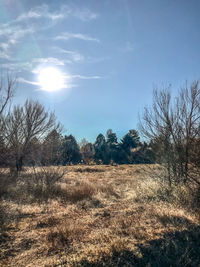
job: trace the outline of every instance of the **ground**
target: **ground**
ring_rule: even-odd
[[[15,197],[5,198],[2,204],[2,208],[9,219],[0,236],[0,266],[50,266],[153,266],[200,266],[200,222],[198,214],[194,212],[186,199],[186,192],[183,188],[180,195],[172,193],[166,188],[165,183],[155,178],[160,174],[161,166],[155,165],[82,166],[74,166],[60,167],[67,172],[57,186],[56,193],[52,192],[51,197],[45,200],[28,199],[24,193],[19,190],[19,184],[10,194]]]

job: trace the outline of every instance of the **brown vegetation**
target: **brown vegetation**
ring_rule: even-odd
[[[27,169],[21,173],[17,181],[12,180],[11,175],[8,185],[4,180],[4,191],[1,187],[2,203],[1,207],[0,259],[0,266],[112,266],[200,266],[200,228],[199,207],[200,201],[198,188],[182,185],[173,188],[169,187],[165,180],[160,179],[164,170],[160,165],[131,165],[109,166],[74,166],[62,167],[58,170],[54,168],[47,168],[31,170]],[[0,176],[5,178],[6,171]]]

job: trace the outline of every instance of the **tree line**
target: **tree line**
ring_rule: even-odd
[[[5,138],[1,138],[1,148],[4,152],[2,154],[0,164],[3,166],[10,165],[16,166],[17,170],[21,170],[24,165],[30,166],[35,165],[41,166],[58,165],[93,164],[129,164],[150,163],[154,163],[153,151],[147,143],[140,142],[140,138],[138,132],[135,130],[130,130],[118,143],[116,134],[110,128],[107,132],[105,137],[102,133],[98,135],[94,143],[87,142],[85,138],[79,144],[73,135],[62,135],[59,131],[59,129],[52,129],[45,137],[41,139],[38,138],[37,133],[29,142],[27,139],[23,141],[21,138],[16,139],[16,133],[11,139],[12,143],[7,146],[4,142]],[[36,106],[39,104],[31,102],[31,105]]]
[[[44,107],[39,102],[31,100],[27,100],[23,105],[17,105],[9,107],[9,101],[12,97],[16,81],[9,76],[5,80],[1,80],[0,87],[0,166],[8,166],[19,172],[24,165],[66,165],[82,163],[87,164],[128,164],[151,163],[158,163],[162,165],[166,171],[166,178],[170,186],[181,182],[185,183],[191,181],[200,185],[200,93],[199,82],[195,81],[188,86],[188,83],[181,89],[176,97],[173,98],[169,87],[162,90],[154,90],[152,106],[145,108],[140,121],[140,132],[145,138],[146,142],[141,142],[138,131],[134,130],[130,130],[119,142],[117,136],[110,128],[105,135],[99,134],[94,143],[87,142],[84,138],[79,145],[73,135],[61,135],[61,128],[53,113],[45,111]]]

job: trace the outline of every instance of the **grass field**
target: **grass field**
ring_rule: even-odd
[[[194,200],[187,188],[181,186],[172,191],[167,186],[164,181],[156,178],[162,175],[162,168],[157,165],[81,166],[60,167],[67,172],[48,194],[43,191],[38,191],[27,182],[19,182],[14,186],[8,187],[1,207],[2,227],[0,237],[0,266],[47,266],[155,266],[200,266],[200,218],[197,210],[193,208]],[[28,170],[24,174],[28,180],[31,175]]]

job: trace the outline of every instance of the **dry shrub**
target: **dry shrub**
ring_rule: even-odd
[[[64,171],[58,167],[49,167],[47,168],[30,168],[26,171],[22,172],[18,175],[17,182],[13,183],[7,182],[7,188],[6,186],[7,193],[6,198],[13,200],[19,203],[30,203],[37,202],[39,203],[48,201],[49,199],[57,197],[56,192],[56,187],[57,183],[61,180],[64,175]],[[6,177],[10,177],[10,174],[6,174]],[[12,175],[11,178],[12,180]]]
[[[199,217],[200,220],[200,186],[184,184],[185,185],[180,185],[174,188],[174,189],[172,192],[172,194],[171,201],[177,205],[178,206],[184,207],[186,209],[190,211],[193,210]]]
[[[56,184],[62,179],[65,174],[65,173],[62,168],[56,167],[52,167],[44,168],[46,167],[42,168],[34,168],[30,170],[32,171],[26,174],[27,178],[28,179],[23,179],[26,177],[22,177],[22,183],[24,183],[27,190],[27,191],[31,197],[32,195],[32,201],[42,202],[43,201],[47,201],[51,198],[57,197],[56,196]]]
[[[135,200],[141,202],[147,202],[151,201],[156,202],[166,202],[170,203],[174,206],[183,208],[189,211],[193,210],[196,214],[196,215],[200,214],[200,187],[193,184],[185,184],[173,185],[171,188],[166,181],[158,177],[156,178],[150,178],[144,179],[138,182],[135,191]]]
[[[47,241],[50,245],[50,248],[54,250],[61,249],[65,249],[72,245],[74,241],[81,241],[86,231],[86,229],[85,225],[79,222],[73,222],[75,221],[69,219],[64,221],[59,225],[50,229],[49,233],[47,235]]]
[[[94,194],[95,194],[96,190],[94,186],[92,184],[88,183],[85,183],[81,182],[83,183],[77,183],[77,185],[69,186],[63,186],[60,184],[56,184],[53,189],[53,192],[52,192],[54,196],[62,200],[63,201],[76,202],[81,201],[87,199],[91,199]]]
[[[34,186],[34,185],[47,188],[49,189],[51,188],[58,182],[62,179],[65,174],[65,172],[62,167],[62,169],[58,167],[47,167],[49,168],[43,167],[39,167],[41,168],[32,168],[30,174],[29,172],[30,177],[27,182],[28,182]]]
[[[16,185],[16,181],[17,177],[14,173],[11,173],[6,170],[0,170],[0,197],[5,196],[3,195],[7,194],[8,190],[10,186]]]
[[[166,182],[162,181],[158,179],[147,178],[147,179],[141,181],[137,183],[137,185],[135,188],[135,192],[136,200],[141,201],[153,201],[157,202],[162,201],[169,201],[169,200],[171,193],[171,189]]]
[[[68,198],[69,200],[73,202],[79,201],[85,199],[90,198],[94,195],[95,191],[96,191],[94,186],[88,183],[81,183],[80,185],[72,187],[68,193],[67,192]]]
[[[98,187],[98,189],[100,192],[105,193],[106,196],[108,197],[113,196],[117,198],[119,198],[119,196],[116,191],[113,185],[111,184],[105,184],[107,185],[102,185]]]
[[[91,198],[87,199],[84,199],[80,201],[78,201],[77,206],[78,208],[89,211],[90,210],[96,208],[103,208],[104,206],[101,202],[101,201],[95,198]]]
[[[6,222],[7,217],[5,207],[2,206],[2,203],[0,203],[1,204],[0,207],[0,233],[2,230],[2,228],[3,230]]]

